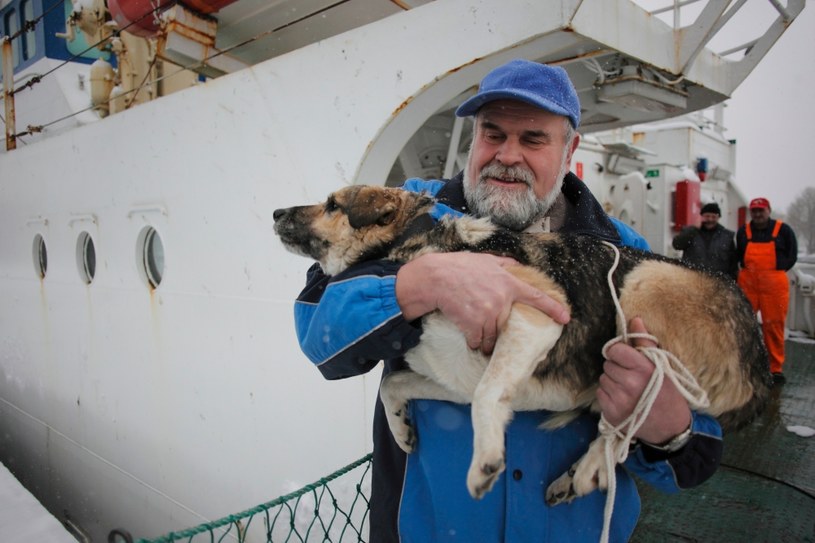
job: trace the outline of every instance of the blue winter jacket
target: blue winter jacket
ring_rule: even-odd
[[[597,418],[587,413],[557,432],[537,429],[550,413],[543,411],[516,413],[506,432],[506,469],[492,490],[479,502],[468,496],[465,481],[472,453],[470,406],[437,401],[417,400],[411,403],[410,418],[418,434],[417,450],[406,456],[393,441],[379,400],[375,411],[372,489],[370,503],[370,541],[374,543],[397,541],[423,543],[435,541],[493,542],[570,541],[598,542],[602,528],[605,494],[597,491],[567,504],[550,507],[545,502],[545,489],[584,453],[597,434]],[[384,360],[383,375],[406,367],[402,355],[419,342],[421,323],[405,321],[395,298],[395,280],[400,264],[387,261],[362,263],[330,278],[316,265],[309,271],[307,284],[295,304],[296,329],[302,350],[328,380],[363,374]],[[617,471],[617,486],[610,541],[628,541],[641,510],[639,498],[631,473],[667,493],[691,487],[705,481],[715,470],[721,458],[721,429],[714,418],[694,412],[691,441],[681,450],[670,454],[639,445]],[[590,235],[621,245],[648,249],[646,241],[627,225],[607,216],[581,180],[568,173],[562,188],[567,204],[566,222],[560,231]],[[450,181],[408,180],[403,189],[427,192],[439,201],[431,215],[437,220],[444,215],[466,213],[461,174]]]

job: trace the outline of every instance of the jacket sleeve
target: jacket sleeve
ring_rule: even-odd
[[[626,468],[645,482],[663,492],[672,493],[697,486],[711,477],[715,472],[721,461],[723,451],[722,432],[719,423],[711,416],[694,412],[691,427],[691,440],[681,449],[672,453],[666,452],[641,444],[632,451],[625,463]]]
[[[651,251],[649,244],[638,232],[628,225],[620,220],[610,216],[609,218],[619,234],[622,245],[648,252]]]
[[[779,270],[789,271],[794,266],[797,260],[797,254],[798,250],[796,237],[791,227],[785,223],[783,223],[779,233],[777,247],[777,266]]]
[[[739,250],[736,246],[736,237],[734,233],[730,240],[730,264],[728,267],[730,276],[736,281],[739,277]]]
[[[728,267],[728,275],[735,280],[737,280],[739,271],[739,260],[737,251],[734,244],[730,254],[731,256]]]
[[[380,360],[399,356],[417,344],[421,331],[417,323],[411,323],[405,320],[396,299],[395,285],[399,264],[387,261],[373,261],[354,266],[335,276],[327,276],[317,263],[308,271],[306,286],[296,300],[294,312],[297,337],[302,351],[327,379],[339,379],[369,372]]]
[[[727,233],[727,242],[723,251],[723,257],[725,261],[726,272],[732,279],[737,280],[739,268],[739,258],[736,243],[736,234],[728,229],[723,230]]]
[[[742,225],[737,232],[736,237],[736,249],[738,262],[740,267],[744,269],[744,258],[746,250],[747,241],[745,228]]]
[[[693,239],[695,238],[699,231],[696,227],[690,226],[691,227],[686,227],[678,234],[673,238],[672,243],[673,248],[677,250],[686,250],[690,245]]]

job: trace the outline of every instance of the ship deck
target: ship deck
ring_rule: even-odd
[[[640,485],[643,506],[640,520],[630,543],[713,542],[815,542],[815,436],[806,437],[790,431],[789,427],[815,428],[815,343],[811,340],[787,341],[786,384],[773,387],[768,408],[757,420],[741,431],[725,436],[723,462],[715,475],[697,488],[672,495],[663,494],[645,485]],[[240,531],[241,521],[247,526],[255,515],[263,516],[270,525],[267,541],[290,541],[293,535],[303,541],[317,540],[308,533],[325,541],[365,541],[367,508],[358,506],[366,500],[363,481],[370,477],[370,455],[314,484],[246,512],[152,541],[142,540],[138,543],[168,543],[174,541],[193,541],[193,536],[200,535],[195,541],[211,541],[216,532]],[[307,495],[316,498],[318,511],[320,497],[332,498],[331,514],[316,527],[313,508],[302,525],[290,520],[303,505],[300,500]],[[346,479],[345,489],[356,481],[356,492],[339,516],[333,508],[339,505],[329,487]]]
[[[791,426],[815,427],[815,344],[787,340],[787,358],[784,368],[787,384],[774,387],[768,408],[759,419],[743,430],[726,436],[722,465],[713,477],[696,489],[673,495],[662,494],[642,485],[640,489],[643,505],[641,519],[631,541],[635,543],[666,542],[737,542],[742,541],[765,542],[815,542],[815,437],[803,437],[787,429]]]

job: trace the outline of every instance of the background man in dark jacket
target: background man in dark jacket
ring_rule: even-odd
[[[691,226],[685,228],[673,239],[672,244],[675,249],[683,251],[682,260],[694,264],[725,274],[736,280],[738,273],[738,259],[734,239],[735,233],[718,223],[722,212],[716,202],[705,204],[701,210],[702,222],[701,227]]]

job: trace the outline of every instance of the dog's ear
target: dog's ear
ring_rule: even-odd
[[[351,227],[355,229],[373,225],[384,226],[390,224],[396,219],[398,211],[398,201],[392,193],[384,189],[376,187],[362,187],[354,196],[345,209]]]

